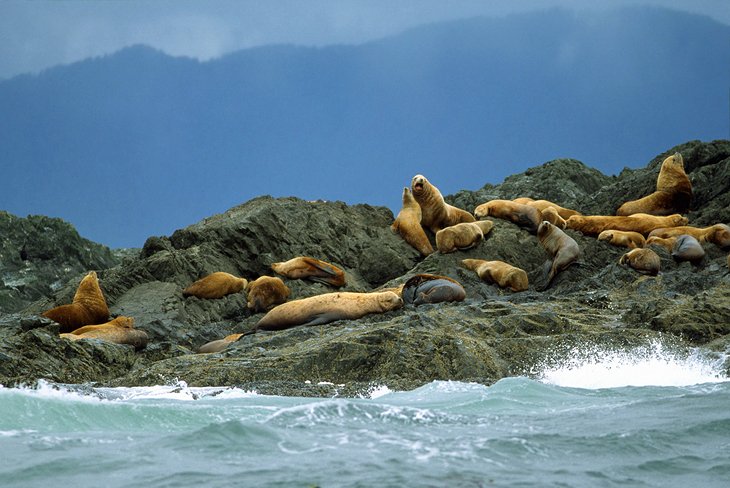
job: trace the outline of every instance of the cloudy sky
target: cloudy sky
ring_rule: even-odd
[[[495,16],[559,6],[573,8],[603,8],[634,4],[663,6],[710,16],[730,26],[730,2],[726,0],[604,0],[592,2],[581,0],[467,0],[453,1],[431,0],[265,0],[1,0],[0,5],[0,80],[24,73],[35,73],[52,66],[110,53],[133,44],[148,44],[169,54],[208,60],[239,49],[274,43],[290,43],[308,45],[324,45],[338,43],[358,43],[396,33],[419,24],[480,15]]]

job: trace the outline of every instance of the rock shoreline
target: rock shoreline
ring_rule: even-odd
[[[548,291],[536,292],[547,257],[535,236],[509,222],[497,220],[490,234],[475,248],[448,254],[434,253],[425,258],[389,229],[395,216],[388,208],[330,202],[308,202],[294,198],[259,197],[165,237],[150,237],[140,251],[117,259],[100,245],[100,259],[85,261],[67,284],[16,312],[0,315],[0,385],[32,384],[40,378],[62,383],[86,383],[108,386],[147,386],[185,381],[190,386],[238,386],[267,394],[324,396],[365,394],[380,384],[395,390],[411,389],[434,380],[472,381],[490,384],[506,376],[536,374],[544,364],[560,364],[578,351],[626,349],[660,343],[682,352],[696,347],[723,355],[730,346],[730,273],[727,267],[727,251],[705,243],[706,256],[701,264],[675,263],[667,251],[659,250],[663,272],[657,277],[643,276],[617,263],[624,250],[567,229],[583,250],[580,261],[557,276]],[[409,307],[356,320],[251,335],[216,354],[193,354],[204,343],[251,329],[262,315],[249,313],[244,292],[213,300],[182,297],[182,289],[205,274],[222,270],[249,279],[272,274],[269,265],[301,254],[334,263],[345,271],[347,283],[343,291],[365,291],[400,285],[417,273],[441,274],[461,282],[467,293],[466,301]],[[652,191],[661,161],[670,153],[681,152],[695,192],[688,216],[691,225],[702,226],[730,222],[730,141],[691,142],[667,150],[644,168],[609,177],[574,160],[555,160],[508,178],[502,183],[445,197],[448,203],[470,211],[487,200],[525,196],[547,199],[588,214],[612,214],[621,203]],[[135,353],[132,347],[91,340],[69,342],[58,338],[58,325],[37,315],[50,307],[70,301],[83,271],[96,269],[112,315],[130,315],[151,338],[146,349]],[[459,263],[466,258],[506,261],[527,271],[531,288],[516,294],[485,283]],[[326,285],[297,280],[286,280],[295,299],[334,291]],[[66,257],[67,250],[57,250],[58,257]]]

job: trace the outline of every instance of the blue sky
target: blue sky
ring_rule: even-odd
[[[287,43],[317,46],[342,43],[359,43],[400,32],[416,25],[481,15],[492,16],[556,7],[601,9],[629,5],[656,5],[706,15],[730,26],[730,2],[726,0],[603,0],[589,2],[582,0],[468,0],[453,1],[431,0],[335,0],[272,0],[262,1],[200,0],[3,0],[0,5],[0,80],[24,73],[34,73],[53,66],[111,53],[132,44],[147,44],[174,56],[187,56],[205,60],[217,57],[239,49],[276,43]]]

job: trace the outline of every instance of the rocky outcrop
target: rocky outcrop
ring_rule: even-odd
[[[381,383],[395,389],[412,388],[438,378],[489,383],[508,375],[532,374],[547,361],[560,361],[585,344],[609,348],[624,348],[658,340],[680,347],[700,346],[724,351],[730,342],[730,274],[725,263],[728,251],[706,243],[706,258],[699,264],[675,263],[667,252],[659,249],[663,272],[657,277],[642,276],[617,262],[625,250],[567,229],[582,249],[580,261],[558,275],[546,291],[539,291],[545,277],[546,254],[535,236],[509,222],[498,220],[484,241],[470,250],[446,254],[436,253],[424,258],[389,229],[394,217],[389,209],[364,205],[349,206],[339,202],[307,202],[300,199],[260,197],[165,237],[150,237],[138,255],[126,257],[119,266],[98,272],[112,315],[131,315],[151,339],[146,349],[136,353],[129,347],[90,340],[69,342],[58,338],[57,325],[36,315],[41,311],[71,300],[79,279],[72,280],[49,297],[33,303],[20,314],[6,315],[0,321],[0,383],[11,384],[45,378],[60,382],[97,382],[108,385],[150,385],[182,380],[191,385],[237,385],[267,393],[309,395],[356,394]],[[212,271],[225,271],[251,280],[272,273],[269,264],[305,254],[331,263],[345,270],[348,291],[367,291],[399,285],[417,273],[441,274],[459,281],[468,293],[465,302],[413,306],[356,320],[249,335],[217,354],[193,354],[203,343],[252,329],[261,316],[248,311],[244,292],[213,300],[182,297],[182,288]],[[527,196],[546,199],[586,213],[611,213],[625,200],[641,196],[641,189],[651,192],[664,154],[644,168],[609,177],[574,160],[556,160],[511,177],[501,184],[446,197],[450,203],[469,210],[489,199]],[[730,141],[690,142],[665,153],[682,152],[695,194],[689,216],[691,224],[704,225],[730,221]],[[527,271],[530,289],[516,294],[483,282],[460,262],[467,258],[506,261]],[[298,280],[286,280],[294,299],[335,291],[326,285]]]

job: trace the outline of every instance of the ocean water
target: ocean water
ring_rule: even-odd
[[[45,487],[322,486],[394,487],[398,486],[531,487],[554,486],[577,487],[730,487],[730,380],[722,374],[724,358],[693,352],[679,354],[655,345],[630,351],[576,351],[570,363],[543,367],[532,380],[524,377],[505,378],[493,385],[437,381],[412,391],[394,392],[380,386],[361,399],[270,397],[234,388],[188,388],[184,383],[147,388],[94,388],[44,383],[35,388],[0,388],[0,486]]]

